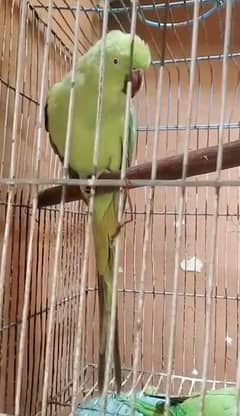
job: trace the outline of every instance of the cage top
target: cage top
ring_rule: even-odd
[[[192,22],[194,7],[194,0],[172,0],[168,2],[167,18],[166,20],[166,0],[155,2],[145,0],[138,2],[137,23],[137,33],[151,44],[154,64],[160,64],[161,46],[165,21],[167,20],[167,34],[166,39],[167,45],[165,59],[167,63],[188,63],[191,53]],[[221,60],[223,51],[225,9],[225,0],[201,0],[199,15],[199,28],[198,61],[211,60]],[[80,20],[81,24],[79,42],[79,51],[81,55],[101,36],[101,25],[103,9],[103,4],[102,0],[95,3],[91,0],[81,1]],[[71,50],[73,49],[75,16],[76,16],[76,1],[70,0],[56,0],[53,5],[52,26],[52,31],[57,34],[64,44]],[[125,31],[130,31],[131,17],[131,2],[127,0],[115,0],[110,2],[109,19],[109,28],[119,28]],[[240,18],[240,3],[233,0],[232,29],[230,52],[236,58],[240,57],[239,47],[240,37],[239,31],[237,30]],[[48,10],[48,0],[31,0],[30,4],[42,20],[46,23]]]

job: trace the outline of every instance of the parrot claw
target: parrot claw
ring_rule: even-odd
[[[91,186],[80,186],[80,189],[84,199],[87,204],[88,204],[90,198],[91,192]],[[102,170],[96,173],[95,177],[97,178],[95,179],[99,179],[103,173],[110,172],[110,170],[106,169],[104,170]],[[88,179],[91,179],[92,177],[92,175],[90,175],[89,174]]]
[[[90,198],[91,192],[91,186],[80,186],[80,189],[86,203],[88,204]],[[99,178],[103,173],[108,172],[110,171],[106,170],[102,170],[98,172],[97,172],[95,176],[97,180]],[[92,175],[90,175],[86,178],[89,179],[93,178],[92,177]]]
[[[112,239],[115,239],[120,232],[123,227],[127,224],[131,222],[132,222],[132,218],[130,219],[129,219],[122,221],[119,223],[115,232],[112,237]]]
[[[133,208],[129,192],[129,188],[124,188],[124,191],[126,195],[126,197],[128,201],[130,209],[130,219],[125,220],[120,222],[118,225],[116,230],[112,237],[114,240],[121,230],[121,228],[125,226],[127,224],[132,222],[133,220]],[[126,177],[126,184],[128,184],[130,183]]]
[[[133,221],[133,209],[132,202],[130,197],[129,188],[127,187],[128,188],[124,188],[124,191],[126,195],[127,200],[128,200],[130,211],[130,219],[126,221],[125,220],[125,224]],[[127,177],[126,180],[126,185],[130,185],[130,182]]]
[[[81,186],[80,184],[80,190],[82,194],[84,200],[86,204],[88,204],[90,197],[91,188],[88,186]]]

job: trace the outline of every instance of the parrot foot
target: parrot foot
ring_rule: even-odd
[[[115,239],[120,232],[123,227],[127,224],[131,222],[132,222],[132,218],[130,219],[128,219],[120,222],[117,227],[115,232],[112,236],[112,239]]]
[[[88,204],[90,198],[90,194],[91,188],[88,186],[86,186],[80,185],[80,190],[83,197],[85,203]]]
[[[130,210],[130,218],[126,220],[122,221],[118,224],[117,228],[112,238],[114,239],[119,233],[122,227],[123,227],[127,224],[132,222],[134,217],[133,216],[133,209],[132,202],[130,197],[129,188],[124,188],[124,192],[128,201]],[[129,184],[130,182],[126,177],[126,184]]]
[[[130,219],[127,221],[128,223],[133,221],[134,216],[133,215],[133,207],[130,195],[129,188],[124,188],[124,190],[127,200],[129,204],[130,212]],[[130,181],[126,178],[126,184],[129,185],[130,185]]]
[[[88,204],[90,198],[91,190],[91,186],[80,186],[80,189],[86,203]],[[100,170],[100,171],[96,173],[95,177],[97,178],[95,179],[99,179],[103,173],[108,173],[111,171],[107,169],[104,170]],[[90,175],[86,178],[89,179],[93,178],[92,177],[92,175]]]

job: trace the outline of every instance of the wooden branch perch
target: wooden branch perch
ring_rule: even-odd
[[[214,146],[189,152],[188,159],[188,167],[187,176],[191,177],[216,171],[216,166],[218,146]],[[182,173],[183,154],[180,154],[162,159],[157,162],[157,174],[156,179],[163,180],[172,180],[181,179]],[[223,144],[223,158],[222,169],[227,169],[240,166],[240,141]],[[39,193],[38,200],[38,208],[58,204],[61,200],[62,186],[57,186],[55,187],[49,188]],[[129,188],[135,188],[129,181],[138,179],[143,180],[147,180],[151,178],[152,162],[147,162],[143,164],[129,168],[126,175],[129,182]],[[83,199],[83,196],[78,185],[67,185],[66,188],[65,201],[68,202]],[[98,179],[120,179],[120,171],[117,172],[105,173]],[[96,193],[108,193],[117,187],[100,186],[96,188]]]

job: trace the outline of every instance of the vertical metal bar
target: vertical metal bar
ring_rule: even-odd
[[[23,109],[24,101],[22,98],[21,103],[21,107],[19,110],[20,114],[19,133],[18,145],[16,151],[16,166],[15,168],[16,176],[21,176],[21,168],[23,168],[23,161],[21,161],[21,167],[20,164],[21,152],[21,148],[23,140],[22,141],[23,123]],[[24,96],[26,89],[26,79],[28,64],[27,64],[29,53],[28,37],[29,27],[29,12],[28,12],[26,17],[25,28],[25,37],[24,41],[25,47],[24,45],[25,56],[26,64],[25,62],[24,70],[22,76],[22,93]],[[26,132],[27,134],[27,130],[26,128]]]
[[[20,94],[22,77],[24,68],[24,49],[25,41],[24,43],[25,33],[25,25],[27,10],[27,1],[23,0],[21,7],[22,7],[19,34],[19,42],[18,46],[17,67],[16,90],[14,108],[13,123],[13,127],[11,143],[10,177],[12,179],[14,179],[16,170],[16,151],[18,132],[19,117],[20,99]],[[0,326],[2,323],[3,305],[4,287],[6,272],[6,267],[8,252],[9,239],[12,219],[14,196],[15,187],[11,186],[9,189],[7,204],[7,209],[5,226],[3,240],[1,261],[0,272]]]
[[[173,363],[174,345],[176,326],[177,298],[177,294],[179,274],[180,251],[182,235],[182,226],[185,201],[185,190],[184,186],[181,190],[177,220],[178,225],[176,239],[175,263],[173,285],[173,293],[171,313],[171,319],[168,352],[167,372],[166,389],[166,395],[169,395],[171,386],[171,379]],[[193,28],[191,58],[189,92],[188,99],[186,139],[184,145],[183,165],[182,180],[186,179],[188,162],[188,149],[190,140],[193,109],[193,97],[196,66],[198,35],[199,22],[198,18],[199,14],[199,0],[194,0],[194,7]],[[167,400],[165,408],[165,412],[168,413],[169,404]]]
[[[237,264],[237,268],[236,272],[237,278],[236,286],[237,290],[236,297],[237,297],[236,304],[236,313],[237,319],[236,317],[237,323],[236,321],[237,331],[237,339],[236,346],[237,344],[236,353],[237,366],[236,373],[236,385],[237,389],[236,410],[236,416],[239,416],[239,408],[240,386],[240,338],[239,327],[240,329],[239,320],[239,306],[240,284],[240,265],[238,260]],[[238,234],[237,243],[237,258],[240,258],[240,234],[238,231],[237,236]],[[240,189],[238,188],[237,196],[238,200],[237,207],[237,219],[239,223],[239,209],[240,193]],[[238,177],[240,173],[240,168],[238,168]],[[237,68],[239,72],[239,65],[237,65]],[[238,84],[240,79],[238,77]],[[235,59],[234,62],[236,64]]]
[[[236,413],[235,411],[236,416],[239,416],[239,407],[240,387],[240,338],[239,327],[240,329],[239,320],[239,304],[240,284],[240,272],[239,261],[237,264],[237,302],[236,306],[237,310],[237,349],[236,356],[237,360],[236,377],[237,398],[236,399]],[[240,253],[240,236],[238,232],[238,245],[237,249],[238,257],[239,259]]]
[[[3,177],[3,175],[5,164],[5,154],[7,139],[7,132],[9,113],[9,108],[10,88],[7,88],[7,95],[5,103],[5,110],[4,125],[2,137],[3,137],[3,141],[1,151],[0,173],[0,177]],[[3,10],[3,6],[1,6],[1,10],[2,16],[4,15],[4,19],[2,41],[2,47],[0,63],[0,68],[1,76],[2,78],[3,69],[5,62],[5,58],[4,60],[6,50],[7,36],[7,26],[8,28],[7,19],[7,5],[5,2],[4,13]],[[11,11],[10,34],[9,32],[10,41],[9,50],[7,60],[10,61],[10,56],[12,47],[13,31],[13,13],[14,4],[12,0]],[[8,62],[8,67],[7,82],[9,83],[10,66]],[[2,85],[0,81],[0,98],[1,96],[1,89]],[[0,323],[1,325],[1,320]]]
[[[73,416],[77,404],[78,382],[81,354],[82,327],[85,296],[85,292],[87,276],[88,261],[90,244],[90,237],[92,221],[92,216],[95,198],[95,189],[91,186],[91,191],[87,221],[85,233],[85,244],[83,262],[83,267],[81,277],[80,296],[78,316],[78,321],[76,341],[74,357],[73,387],[73,391],[71,407],[71,415]],[[102,39],[100,59],[99,81],[98,88],[98,97],[97,104],[96,123],[95,138],[93,156],[93,174],[92,176],[93,182],[96,177],[99,154],[100,142],[101,119],[102,115],[103,93],[105,73],[105,50],[106,38],[108,23],[109,0],[106,0],[104,4],[104,9],[102,31]]]
[[[35,186],[33,192],[33,199],[32,212],[28,245],[27,260],[26,274],[23,309],[22,316],[22,324],[19,345],[19,351],[17,375],[16,387],[15,406],[15,412],[16,416],[20,416],[21,394],[23,372],[24,352],[26,337],[28,313],[29,307],[30,291],[32,267],[33,241],[36,221],[37,207],[37,198],[38,186]],[[37,143],[35,165],[35,177],[39,176],[41,153],[41,145],[43,133],[43,118],[45,102],[45,96],[48,62],[48,54],[51,30],[52,0],[49,0],[48,19],[46,37],[44,47],[44,52],[41,83],[40,94],[40,102],[38,119]]]
[[[106,38],[108,22],[109,1],[105,1],[104,6],[103,26],[102,29],[102,42],[101,49],[100,64],[99,73],[98,96],[97,105],[96,122],[95,139],[94,146],[93,163],[93,167],[94,173],[93,178],[96,177],[97,168],[99,156],[100,144],[100,135],[102,116],[103,94],[105,74],[105,60]]]
[[[150,231],[154,197],[154,189],[152,186],[149,190],[147,197],[147,201],[146,214],[144,228],[143,254],[140,280],[139,297],[137,308],[137,319],[133,366],[133,375],[132,390],[134,391],[137,385],[137,375],[141,343],[141,336],[143,331],[143,327],[142,323],[143,321],[144,299],[144,284],[147,265],[147,252],[150,235]],[[157,90],[156,105],[155,124],[153,146],[153,148],[151,178],[153,181],[156,177],[157,169],[157,157],[159,138],[159,129],[161,110],[162,106],[161,105],[163,86],[164,64],[166,45],[166,25],[164,28],[162,40],[161,65],[159,70]],[[165,23],[167,22],[168,12],[168,3],[167,1],[165,13]]]
[[[147,252],[149,240],[150,230],[151,216],[153,205],[154,190],[151,188],[148,193],[145,223],[144,230],[144,234],[142,262],[139,293],[139,299],[137,309],[137,318],[136,335],[134,352],[133,373],[133,379],[132,388],[135,389],[136,385],[138,364],[140,352],[143,312],[144,283],[146,270],[147,256]],[[156,110],[154,138],[153,148],[152,165],[151,179],[156,179],[157,157],[157,153],[159,138],[159,131],[158,127],[160,122],[161,104],[163,85],[163,81],[164,67],[162,64],[159,71],[158,85],[157,87]]]
[[[119,232],[115,239],[115,251],[113,273],[113,281],[112,298],[111,313],[110,326],[109,337],[107,345],[107,357],[105,375],[104,380],[103,393],[103,397],[106,396],[108,387],[110,370],[112,360],[113,350],[113,345],[115,329],[116,320],[117,302],[117,294],[118,272],[119,259],[120,253],[120,243],[121,237]],[[127,86],[126,103],[125,112],[124,129],[123,146],[123,150],[121,170],[121,179],[125,179],[127,165],[128,145],[129,126],[130,110],[132,83],[128,80]],[[131,37],[131,42],[134,42],[134,38],[136,30],[137,4],[137,0],[132,0],[132,8],[131,29],[130,33]],[[124,202],[124,191],[121,187],[120,192],[118,208],[118,219],[119,223],[121,222]]]
[[[211,322],[212,308],[212,295],[215,272],[216,249],[217,239],[218,215],[219,211],[220,187],[215,188],[214,208],[213,223],[212,238],[210,250],[209,271],[208,275],[207,288],[206,311],[205,341],[204,345],[203,364],[202,386],[201,391],[201,398],[200,413],[203,414],[206,391],[206,382],[208,367],[208,363],[210,343]],[[224,123],[226,108],[226,104],[228,81],[228,53],[230,45],[231,29],[232,5],[232,0],[229,0],[226,4],[225,31],[224,42],[224,50],[223,67],[222,80],[221,103],[220,125],[219,134],[219,145],[218,149],[216,170],[217,180],[220,180],[221,176],[222,159],[223,151],[224,129]]]
[[[55,250],[53,271],[50,304],[48,320],[46,353],[45,360],[45,365],[42,400],[42,416],[46,416],[47,412],[48,390],[52,345],[52,337],[54,326],[54,314],[56,301],[59,267],[59,263],[61,243],[63,224],[65,193],[65,186],[63,186],[57,230],[56,246]],[[75,85],[76,71],[78,52],[78,41],[80,26],[80,0],[78,0],[76,4],[76,18],[74,36],[74,43],[72,67],[71,84],[71,88],[69,100],[68,115],[66,137],[64,156],[64,162],[63,177],[67,179],[71,139],[74,104],[75,100]]]

